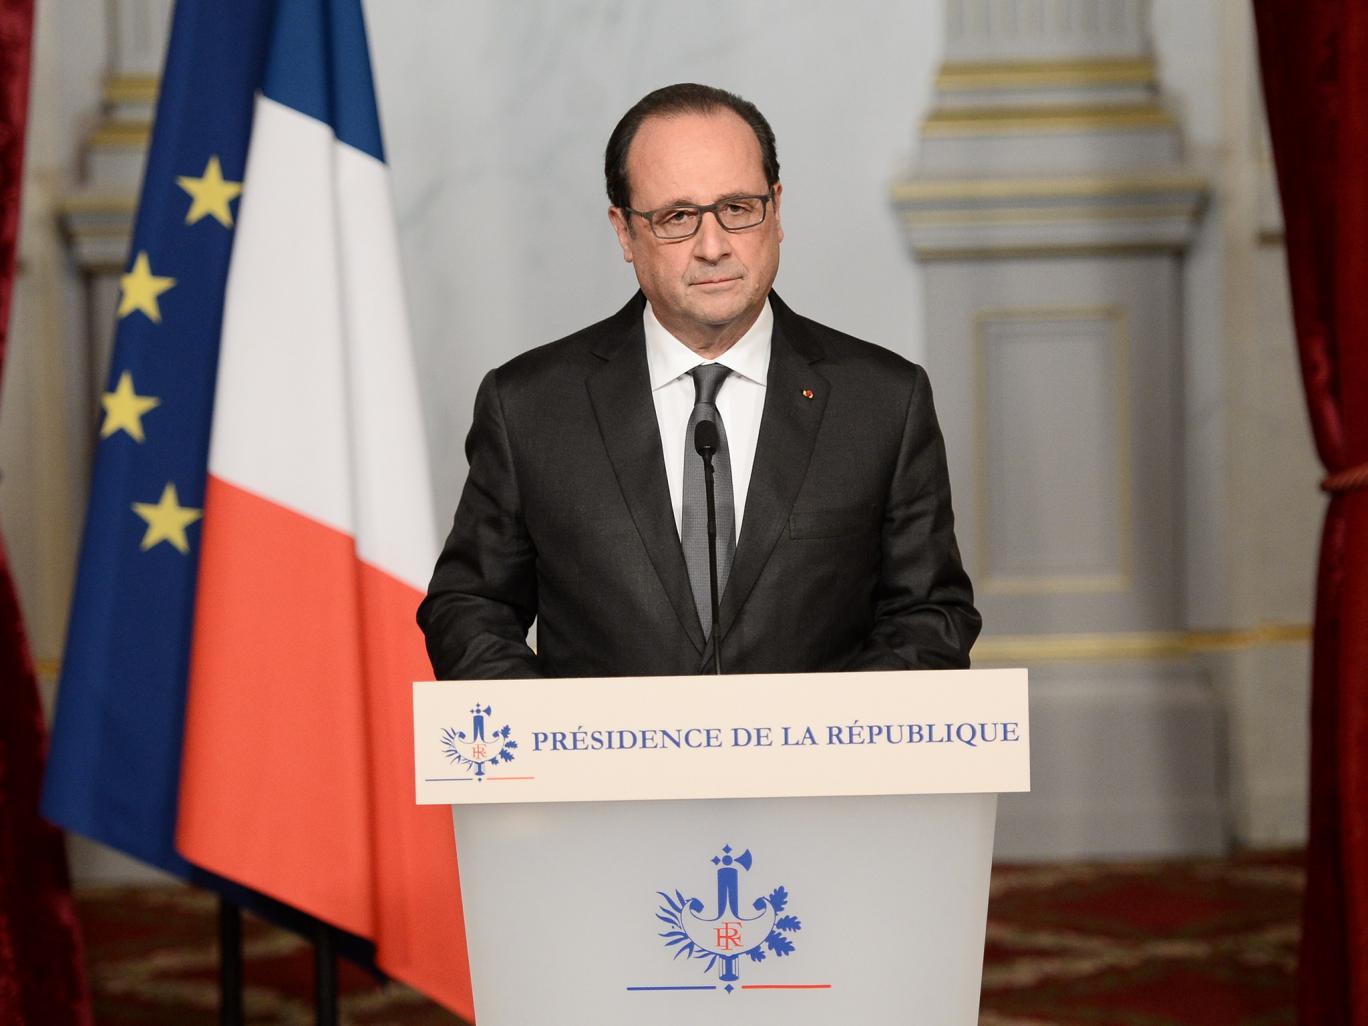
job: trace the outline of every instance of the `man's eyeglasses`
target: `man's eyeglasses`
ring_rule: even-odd
[[[656,238],[668,241],[681,241],[692,237],[699,231],[704,214],[713,213],[722,228],[730,232],[737,232],[758,226],[765,220],[767,205],[773,198],[773,191],[765,195],[728,197],[709,205],[674,205],[650,211],[640,211],[624,207],[623,211],[628,215],[636,215],[645,219]]]

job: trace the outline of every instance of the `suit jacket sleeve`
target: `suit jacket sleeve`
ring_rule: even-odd
[[[969,664],[969,651],[981,628],[981,619],[973,604],[972,586],[963,569],[955,536],[945,452],[926,373],[919,366],[905,418],[904,430],[890,486],[882,525],[882,559],[876,591],[875,623],[865,641],[846,668],[853,670],[966,668]]]
[[[418,622],[424,632],[428,653],[438,679],[516,679],[542,676],[538,659],[524,640],[537,611],[536,553],[523,519],[513,454],[498,388],[496,370],[485,376],[477,395],[472,426],[465,447],[470,471],[455,514],[453,526],[438,560],[427,594],[418,611]]]

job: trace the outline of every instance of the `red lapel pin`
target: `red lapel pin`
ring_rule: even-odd
[[[815,396],[814,392],[810,389],[804,389],[801,394],[805,398],[810,400],[814,398]]]

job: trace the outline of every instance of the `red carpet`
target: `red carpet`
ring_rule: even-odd
[[[1293,990],[1301,884],[1300,855],[1243,856],[1230,861],[998,867],[993,876],[980,1026],[1274,1026],[1294,1023]]]
[[[1230,860],[996,867],[994,874],[979,1026],[1291,1026],[1301,871],[1299,854],[1244,855]],[[78,895],[86,938],[98,1025],[146,1024],[209,1025],[216,1024],[216,905],[214,897],[182,888],[89,889]],[[308,943],[246,917],[245,927],[247,1021],[262,1026],[304,1026],[312,1022],[312,954]],[[343,1022],[354,1026],[456,1024],[462,1022],[405,987],[379,984],[344,963],[341,974]]]

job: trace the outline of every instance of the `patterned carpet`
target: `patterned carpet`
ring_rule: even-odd
[[[1293,1026],[1292,1001],[1301,877],[1298,853],[1249,855],[1218,861],[999,866],[993,876],[980,1026]],[[216,902],[212,896],[182,888],[105,888],[79,894],[99,1026],[153,1025],[212,1026],[217,1022]],[[312,956],[309,944],[248,917],[244,925],[247,1018],[255,1026],[309,1026],[312,1022]],[[379,983],[345,963],[341,968],[342,1021],[350,1026],[451,1026],[462,1022],[406,987]]]

